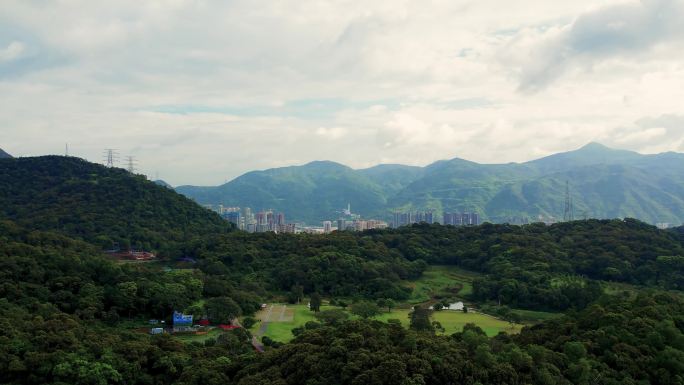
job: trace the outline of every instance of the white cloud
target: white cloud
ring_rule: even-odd
[[[571,24],[540,30],[528,30],[515,40],[509,50],[517,52],[520,64],[521,90],[537,90],[546,86],[568,71],[577,70],[590,71],[593,66],[604,60],[617,57],[627,61],[641,62],[651,60],[659,56],[675,54],[684,42],[684,4],[679,0],[643,0],[635,2],[629,2],[596,9],[579,15]]]
[[[12,41],[8,46],[3,49],[0,49],[0,63],[5,62],[9,62],[17,59],[23,54],[25,50],[25,46],[20,42],[16,41]]]
[[[552,2],[545,0],[497,1],[312,1],[283,2],[235,0],[230,2],[203,0],[89,2],[84,0],[53,2],[5,0],[0,27],[0,147],[14,154],[60,153],[68,141],[72,153],[98,162],[103,148],[114,147],[137,156],[142,170],[152,175],[156,172],[173,184],[216,184],[247,171],[326,158],[360,168],[380,162],[423,164],[453,156],[484,162],[520,161],[581,146],[592,139],[636,150],[682,150],[682,125],[645,123],[644,117],[681,116],[684,97],[684,50],[680,50],[681,1],[626,2],[619,0]]]

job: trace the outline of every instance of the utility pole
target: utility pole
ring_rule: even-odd
[[[115,165],[115,164],[118,160],[118,151],[115,149],[110,148],[104,150],[104,161],[106,166],[111,168],[116,166]]]
[[[69,155],[69,148],[68,143],[65,143],[65,157],[68,157]]]
[[[570,194],[569,187],[569,183],[567,180],[566,182],[565,201],[564,208],[563,221],[567,222],[568,221],[573,221],[574,219],[574,214],[573,203]]]
[[[132,174],[135,173],[137,161],[136,160],[133,156],[127,156],[126,159],[127,168],[128,172]]]

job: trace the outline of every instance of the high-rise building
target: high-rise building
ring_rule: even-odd
[[[324,233],[326,234],[331,233],[332,229],[332,222],[330,221],[324,221],[323,223]]]
[[[347,229],[347,221],[343,219],[338,219],[337,222],[337,230],[339,231],[343,231]]]
[[[475,213],[476,212],[468,213],[464,212],[460,213],[452,212],[453,213],[445,212],[443,215],[443,224],[446,225],[460,226],[479,225],[480,223],[479,214]]]
[[[230,211],[223,213],[223,218],[239,227],[241,220],[241,218],[240,211]]]

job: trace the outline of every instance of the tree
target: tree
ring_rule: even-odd
[[[235,301],[229,297],[215,297],[206,300],[205,306],[208,317],[213,323],[230,324],[233,319],[241,315],[241,309]]]
[[[351,313],[357,315],[364,319],[367,319],[375,316],[379,314],[379,309],[377,305],[373,303],[365,301],[361,301],[355,303],[351,305]]]
[[[395,305],[395,303],[393,299],[389,298],[379,298],[376,303],[378,307],[383,308],[387,308],[389,313],[391,310]]]
[[[441,333],[445,333],[445,329],[439,321],[432,321],[431,326],[437,331]]]
[[[304,290],[303,286],[297,284],[292,286],[289,297],[293,304],[294,303],[300,303],[304,295]]]
[[[434,327],[430,321],[430,310],[419,306],[415,306],[413,310],[410,314],[410,328],[417,331],[434,332]]]
[[[310,300],[310,310],[315,312],[319,312],[322,300],[320,295],[316,292],[311,295]]]
[[[338,309],[332,309],[330,310],[325,310],[317,313],[315,316],[317,319],[326,324],[333,325],[340,323],[348,319],[349,317],[348,313],[342,310]]]
[[[389,313],[390,311],[391,313],[392,307],[393,309],[396,305],[395,301],[392,299],[388,299],[390,298],[386,299],[386,303],[385,305],[387,308]]]

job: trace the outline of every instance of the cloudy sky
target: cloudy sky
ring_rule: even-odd
[[[428,164],[434,160],[457,157],[488,163],[523,161],[557,152],[574,149],[592,141],[641,152],[684,151],[684,0],[578,0],[310,1],[115,0],[2,0],[0,7],[0,148],[19,156],[62,153],[67,141],[72,155],[101,162],[103,148],[111,147],[138,159],[141,173],[160,177],[173,184],[218,184],[247,171],[330,159],[359,169],[380,163]]]

